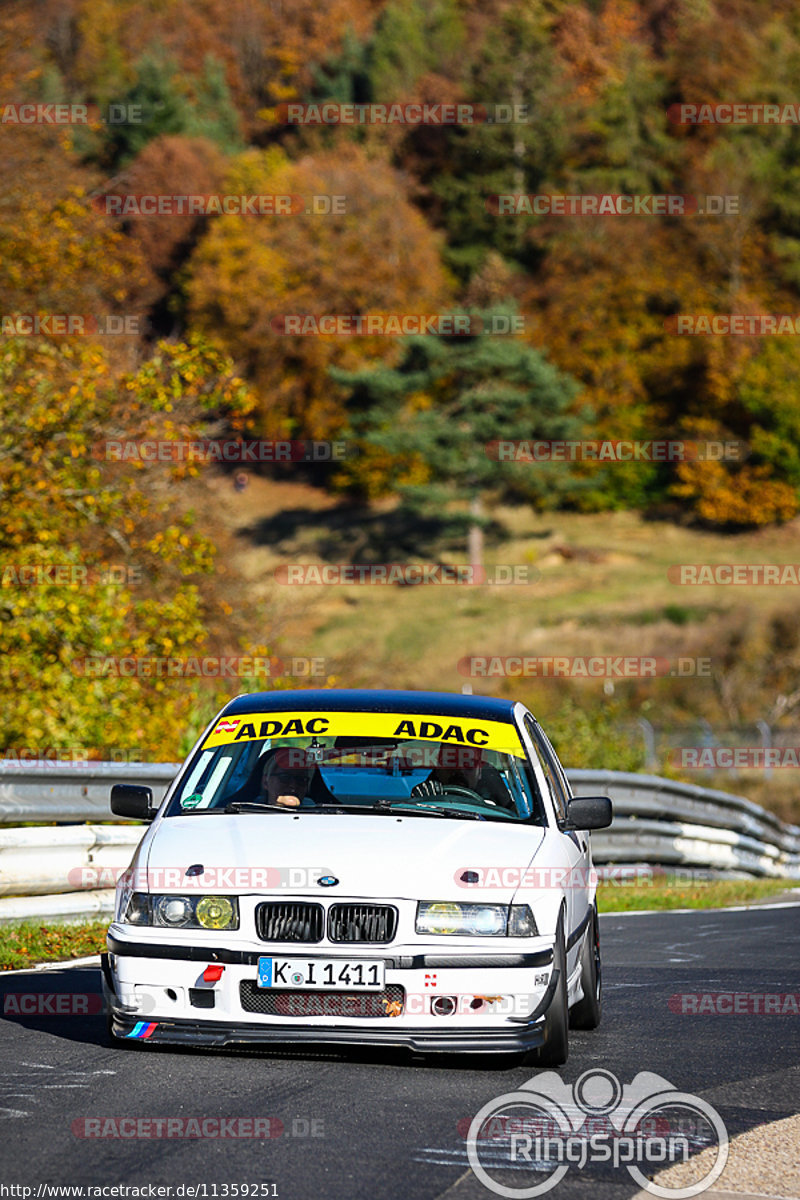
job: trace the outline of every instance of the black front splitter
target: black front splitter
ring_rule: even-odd
[[[205,1021],[197,1022],[151,1017],[146,1021],[123,1012],[111,1005],[111,1031],[116,1038],[144,1041],[148,1044],[176,1044],[219,1047],[247,1044],[317,1045],[376,1046],[407,1049],[422,1053],[448,1053],[461,1052],[478,1054],[519,1053],[542,1046],[544,1042],[544,1022],[540,1021],[522,1028],[477,1032],[472,1030],[427,1028],[415,1029],[381,1028],[329,1028],[283,1023],[270,1025]]]

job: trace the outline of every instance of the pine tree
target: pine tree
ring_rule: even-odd
[[[552,507],[577,485],[565,462],[516,462],[501,455],[497,443],[576,438],[588,413],[574,411],[574,400],[579,389],[575,381],[547,362],[541,353],[517,338],[489,332],[516,315],[510,310],[497,308],[478,315],[483,329],[468,336],[420,335],[407,338],[399,365],[355,372],[330,371],[336,382],[349,389],[350,437],[363,448],[366,457],[388,458],[387,484],[398,494],[409,516],[438,517],[444,525],[469,530],[470,560],[481,566],[482,532],[488,522],[484,504],[490,493],[499,498],[526,497],[538,507]]]

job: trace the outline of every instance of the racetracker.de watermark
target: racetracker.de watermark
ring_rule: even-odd
[[[663,867],[646,864],[608,864],[595,867],[511,867],[495,864],[473,865],[457,868],[453,877],[457,886],[468,889],[516,889],[524,887],[539,890],[590,890],[600,884],[606,887],[655,887],[662,881],[668,881],[670,886],[711,884],[717,881],[714,872],[705,868],[677,868],[666,871]]]
[[[348,314],[284,314],[274,316],[270,322],[271,332],[284,336],[319,336],[356,337],[384,336],[388,337],[425,335],[455,337],[470,337],[482,334],[501,335],[520,333],[525,329],[525,318],[521,315],[491,314],[485,315],[458,313],[421,313],[398,312],[394,313]]]
[[[461,658],[457,665],[458,673],[471,677],[641,679],[668,677],[710,677],[712,659],[682,656],[674,659],[663,656],[644,655],[638,656],[613,655],[569,656],[537,655],[511,655],[505,656],[474,655]]]
[[[529,119],[529,106],[519,104],[457,102],[435,103],[398,102],[388,103],[340,103],[330,101],[322,103],[285,102],[278,105],[275,111],[275,121],[290,125],[382,125],[431,126],[528,123]]]
[[[393,563],[375,564],[308,564],[282,564],[273,570],[276,582],[287,585],[390,585],[491,586],[530,585],[539,581],[540,575],[536,568],[526,564],[498,564],[490,568],[464,564],[416,564]]]
[[[707,993],[674,993],[668,1000],[669,1011],[682,1015],[710,1015],[733,1016],[741,1015],[778,1016],[800,1016],[800,993],[770,992],[711,992]]]
[[[800,564],[673,564],[668,568],[667,577],[670,583],[686,586],[703,585],[742,586],[774,586],[797,585],[800,580]]]
[[[30,126],[34,125],[59,126],[100,124],[119,125],[142,124],[144,119],[142,104],[109,103],[105,108],[79,103],[7,102],[0,106],[0,125],[13,125]]]
[[[294,1117],[288,1123],[275,1116],[233,1117],[205,1116],[194,1117],[164,1116],[146,1117],[142,1116],[120,1117],[111,1115],[76,1118],[70,1126],[74,1137],[82,1139],[101,1138],[129,1140],[146,1139],[208,1139],[212,1140],[239,1139],[272,1139],[284,1136],[299,1138],[324,1138],[324,1118]]]
[[[103,315],[68,313],[51,313],[47,314],[3,314],[0,318],[0,333],[5,337],[36,336],[137,336],[145,333],[146,321],[142,316],[134,314],[107,314]]]
[[[2,1012],[5,1017],[10,1015],[44,1017],[86,1016],[102,1013],[104,1007],[102,994],[97,992],[83,993],[76,992],[18,991],[8,991],[3,994]]]
[[[119,883],[135,891],[144,891],[153,894],[164,892],[197,892],[205,894],[239,892],[244,893],[288,889],[301,890],[318,886],[319,880],[331,874],[330,867],[310,868],[305,866],[267,865],[255,867],[228,867],[205,865],[201,873],[189,874],[185,865],[163,866],[108,867],[95,864],[84,864],[68,871],[68,882],[77,890],[114,888]],[[181,807],[190,810],[198,805],[181,803]]]
[[[285,440],[201,439],[190,441],[181,441],[165,439],[129,440],[110,439],[94,443],[91,449],[92,458],[102,461],[118,462],[211,463],[279,463],[297,462],[316,463],[332,461],[338,462],[355,455],[356,449],[343,440]]]
[[[800,769],[800,747],[730,746],[683,746],[673,748],[669,755],[669,763],[675,768],[687,770],[765,770],[788,768]]]
[[[296,656],[218,655],[180,657],[151,655],[95,656],[72,659],[71,668],[72,674],[79,677],[100,678],[114,677],[125,678],[324,678],[330,674],[328,660],[322,657]]]
[[[494,462],[535,463],[557,461],[582,462],[681,462],[708,461],[743,461],[748,452],[747,444],[740,440],[713,440],[657,439],[543,440],[521,439],[515,440],[495,439],[485,445],[486,453]]]
[[[432,1015],[436,1016],[484,1018],[490,1016],[527,1019],[541,998],[541,991],[534,993],[500,994],[451,991],[446,983],[439,984],[437,972],[425,973],[424,986],[433,990],[418,992],[406,992],[404,1001],[383,1000],[387,1017]],[[551,976],[548,969],[531,975],[531,983],[540,988],[546,987]]]
[[[384,744],[379,743],[373,746],[362,746],[357,749],[348,747],[316,747],[309,749],[298,747],[282,747],[276,753],[273,761],[284,770],[306,772],[313,767],[333,763],[341,765],[375,768],[392,767],[393,752]],[[462,746],[431,741],[415,745],[404,745],[402,752],[402,769],[442,768],[447,769],[471,769],[482,764],[482,750],[476,746]]]
[[[734,215],[740,212],[740,197],[734,194],[701,196],[674,194],[643,194],[639,195],[607,193],[597,194],[534,194],[503,193],[490,195],[485,202],[486,211],[495,216],[643,216]]]
[[[86,747],[73,746],[61,748],[8,747],[0,752],[0,760],[4,772],[25,771],[40,769],[50,771],[54,769],[81,769],[95,762],[142,762],[146,759],[142,748]]]
[[[103,193],[92,198],[93,207],[103,215],[123,217],[138,216],[199,216],[226,215],[249,216],[344,215],[347,211],[347,196],[343,194],[315,194],[306,196],[298,194],[167,193],[129,194]]]
[[[795,125],[800,124],[800,103],[752,103],[737,101],[693,104],[687,103],[675,103],[667,109],[667,117],[673,124],[688,125],[767,125],[774,124]]]
[[[552,889],[585,891],[596,887],[601,879],[595,867],[513,867],[493,865],[480,866],[458,867],[452,876],[457,887],[468,889],[517,889],[522,888],[547,891]],[[635,875],[631,873],[627,880],[635,880]]]
[[[663,323],[666,333],[682,336],[741,336],[745,337],[790,336],[800,334],[800,314],[683,313],[675,314],[665,318]]]
[[[139,565],[113,564],[94,566],[70,563],[5,563],[0,570],[0,588],[21,588],[47,586],[71,587],[118,586],[131,586],[140,584],[143,579],[142,569]]]

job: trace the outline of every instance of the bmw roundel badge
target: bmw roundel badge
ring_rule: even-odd
[[[325,875],[318,880],[319,886],[328,887],[336,886],[339,882],[337,878],[331,875]]]

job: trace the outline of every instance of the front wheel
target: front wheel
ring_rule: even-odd
[[[544,1044],[526,1056],[526,1063],[538,1067],[553,1067],[562,1065],[567,1062],[569,1045],[566,965],[566,956],[562,914],[559,918],[556,934],[553,969],[558,972],[558,980],[552,1000],[546,1014],[544,1028]]]
[[[587,1030],[596,1028],[600,1023],[602,1011],[601,986],[601,963],[599,937],[599,922],[595,901],[589,926],[581,952],[581,982],[583,997],[570,1011],[569,1020],[570,1026],[575,1029]]]

